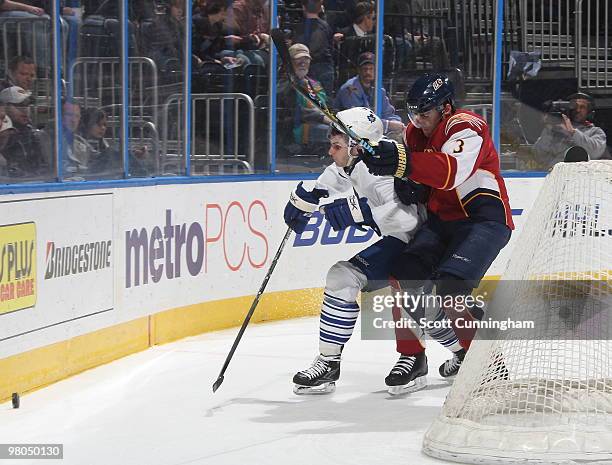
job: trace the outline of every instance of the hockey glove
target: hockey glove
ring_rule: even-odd
[[[300,182],[296,188],[291,194],[284,211],[284,221],[296,234],[301,234],[304,230],[312,213],[317,210],[320,198],[328,197],[328,191],[323,189],[314,189],[310,192],[306,191],[302,186],[303,182]]]
[[[336,200],[330,204],[324,206],[324,211],[325,217],[335,231],[339,231],[351,226],[357,226],[360,230],[364,230],[363,225],[370,226],[379,235],[381,235],[379,228],[373,218],[372,213],[366,198],[360,198],[355,195],[345,198],[341,198]]]
[[[430,189],[429,187],[418,183],[409,179],[404,180],[398,178],[394,178],[394,190],[400,201],[406,205],[410,205],[418,203],[426,203],[429,195]]]
[[[404,145],[393,141],[382,140],[373,146],[375,154],[373,155],[366,151],[362,151],[361,159],[366,165],[371,173],[378,176],[391,175],[398,178],[405,179],[410,174],[409,153]]]

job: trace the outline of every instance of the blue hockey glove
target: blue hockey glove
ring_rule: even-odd
[[[391,175],[397,178],[404,179],[410,174],[410,166],[409,153],[407,149],[403,144],[394,141],[382,140],[373,146],[375,154],[373,155],[366,151],[362,151],[360,158],[366,165],[371,174],[380,176],[387,175]]]
[[[320,199],[329,195],[327,190],[321,189],[314,189],[310,192],[306,191],[302,186],[303,182],[300,182],[296,188],[291,194],[284,211],[284,222],[294,231],[299,235],[303,232],[310,217],[318,208],[318,204]]]
[[[325,217],[335,231],[339,231],[351,226],[356,226],[362,230],[364,225],[370,226],[380,236],[380,231],[372,216],[372,212],[369,206],[366,198],[360,198],[355,195],[351,195],[350,197],[338,199],[330,204],[324,206],[324,211]]]

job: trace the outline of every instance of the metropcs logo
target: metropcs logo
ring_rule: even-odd
[[[165,224],[148,228],[143,227],[125,231],[125,253],[126,257],[125,280],[125,288],[149,284],[149,274],[153,283],[157,283],[164,278],[170,280],[179,278],[186,272],[193,277],[214,268],[217,272],[225,269],[235,272],[244,267],[255,269],[263,267],[268,257],[268,242],[266,236],[262,231],[262,227],[268,219],[268,212],[263,202],[255,199],[247,205],[235,200],[224,207],[219,204],[204,204],[204,222],[180,223],[174,224],[172,209],[165,209]]]

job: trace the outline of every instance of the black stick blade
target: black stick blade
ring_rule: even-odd
[[[223,382],[224,380],[224,376],[220,375],[213,385],[212,389],[214,394],[216,392]]]

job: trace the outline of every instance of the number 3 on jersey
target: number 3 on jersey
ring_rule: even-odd
[[[457,142],[458,142],[458,146],[453,151],[453,153],[461,153],[463,150],[464,146],[464,142],[462,139],[458,139]]]

